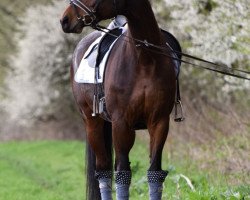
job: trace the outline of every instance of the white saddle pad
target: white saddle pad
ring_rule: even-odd
[[[102,83],[103,81],[104,74],[105,68],[110,52],[118,38],[112,43],[102,60],[99,66],[99,77],[95,77],[95,71],[96,59],[97,55],[98,45],[101,39],[103,38],[104,34],[103,34],[93,42],[85,53],[78,69],[76,73],[75,72],[74,80],[78,83]],[[123,33],[125,32],[126,28],[121,28],[123,29],[122,32]],[[92,53],[89,55],[90,51]],[[96,78],[97,82],[95,80]]]

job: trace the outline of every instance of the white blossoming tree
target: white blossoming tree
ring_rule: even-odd
[[[80,38],[74,35],[66,35],[61,29],[59,20],[61,14],[66,6],[67,5],[59,1],[55,1],[53,5],[31,7],[27,10],[26,14],[22,19],[22,23],[19,28],[21,33],[17,34],[16,40],[18,47],[18,52],[11,57],[10,66],[15,70],[10,72],[6,79],[6,83],[8,88],[8,98],[5,103],[5,109],[8,114],[9,112],[10,119],[12,119],[22,123],[30,123],[33,119],[50,117],[56,115],[59,117],[68,112],[72,107],[72,102],[69,81],[69,69],[72,53],[75,46]]]
[[[172,9],[170,15],[172,19],[169,28],[176,33],[180,33],[187,38],[189,38],[192,43],[187,45],[188,51],[198,56],[214,61],[220,61],[230,66],[237,60],[241,60],[247,58],[249,59],[250,53],[250,38],[249,34],[250,30],[250,26],[249,22],[250,16],[250,5],[248,0],[242,0],[238,1],[230,0],[223,1],[213,0],[186,0],[174,1],[166,0],[166,5]]]
[[[165,8],[171,10],[171,12],[166,12],[168,21],[163,26],[179,38],[185,51],[193,55],[215,62],[223,63],[232,68],[238,68],[250,71],[250,25],[249,21],[250,17],[250,5],[248,0],[238,0],[240,1],[228,0],[223,1],[215,0],[181,0],[177,1],[165,0]],[[191,66],[183,65],[182,70],[183,76],[181,77],[185,90],[197,95],[215,102],[229,100],[234,96],[250,87],[249,81],[244,81],[228,77],[221,77],[214,73],[193,69]],[[157,10],[161,13],[165,11],[162,8]],[[192,90],[199,90],[196,92]]]
[[[18,47],[18,51],[11,59],[10,65],[13,70],[6,79],[6,84],[8,88],[8,98],[4,105],[5,110],[9,115],[11,119],[24,123],[28,122],[32,119],[41,119],[58,116],[62,116],[70,111],[74,102],[70,91],[69,80],[69,67],[72,53],[77,42],[81,37],[73,35],[68,35],[62,32],[59,22],[59,18],[66,5],[60,1],[55,1],[52,5],[48,6],[30,7],[23,18],[20,27],[21,34],[17,34],[16,40]],[[240,1],[228,0],[223,1],[215,0],[181,0],[177,1],[165,0],[157,0],[152,2],[162,28],[163,27],[173,33],[181,42],[183,49],[189,53],[212,61],[225,63],[229,66],[249,70],[250,50],[250,25],[249,21],[250,17],[250,9],[248,0],[238,0]],[[223,78],[214,73],[198,70],[186,65],[182,65],[181,82],[184,93],[187,98],[192,97],[192,100],[202,99],[213,104],[221,101],[238,100],[238,95],[243,96],[250,83],[226,77]]]

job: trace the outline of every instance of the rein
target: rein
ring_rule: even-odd
[[[181,62],[192,65],[194,67],[200,68],[215,72],[234,77],[250,81],[250,77],[248,77],[250,73],[249,71],[231,68],[226,65],[223,65],[219,64],[199,58],[188,54],[173,50],[172,48],[168,48],[161,46],[155,45],[151,43],[149,43],[145,40],[141,40],[131,37],[125,35],[123,36],[129,40],[123,39],[123,40],[131,43],[131,40],[135,41],[138,44],[135,46],[139,47],[140,46],[154,53],[160,54]],[[184,57],[191,59],[207,64],[207,66],[202,65],[198,64],[175,57],[168,53],[170,51],[178,55],[182,55]],[[107,34],[117,38],[117,36],[112,34],[109,32],[110,30],[104,27],[97,24],[93,28],[99,31],[104,32]]]
[[[172,48],[168,48],[161,46],[155,45],[151,43],[148,43],[145,39],[144,41],[131,37],[127,36],[123,36],[129,40],[122,39],[127,42],[131,42],[131,40],[135,41],[137,43],[137,47],[141,46],[141,47],[146,49],[149,51],[169,57],[173,59],[184,63],[189,64],[195,67],[201,68],[219,73],[230,76],[250,81],[250,77],[246,77],[249,76],[250,72],[248,71],[238,69],[234,69],[227,66],[228,65],[223,65],[219,64],[199,58],[188,54],[173,50]],[[90,26],[94,29],[98,30],[117,38],[118,36],[114,35],[109,32],[110,30],[97,24],[97,20],[96,11],[100,3],[100,0],[95,0],[98,2],[97,3],[93,9],[91,9],[79,0],[70,0],[70,5],[72,5],[74,9],[77,16],[77,18],[79,22],[83,22],[85,26]],[[209,66],[205,66],[198,64],[192,63],[192,62],[177,58],[169,54],[169,51],[178,55],[182,55],[184,57],[191,59],[207,64]],[[88,14],[81,16],[78,12],[77,8],[78,8]],[[116,0],[113,0],[115,11],[116,15],[117,13],[117,4]]]

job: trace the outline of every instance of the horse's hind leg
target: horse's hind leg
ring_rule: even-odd
[[[129,198],[129,188],[131,181],[131,171],[129,159],[129,153],[134,143],[135,139],[135,132],[127,126],[125,122],[123,120],[119,119],[118,121],[112,123],[112,127],[113,137],[115,152],[115,173],[116,195],[116,199],[119,200],[128,200]]]
[[[112,142],[111,137],[112,139],[112,135],[111,123],[107,122],[100,118],[96,117],[94,118],[90,118],[85,120],[86,129],[87,135],[87,139],[90,146],[88,154],[88,185],[89,189],[88,194],[89,192],[88,198],[92,200],[93,199],[100,199],[100,197],[97,193],[98,186],[94,183],[96,178],[98,181],[102,200],[112,200],[112,186],[111,182],[112,178]],[[96,169],[94,173],[94,168]],[[93,151],[93,153],[90,152]]]
[[[148,126],[150,137],[150,164],[151,164],[147,174],[149,187],[150,200],[159,200],[163,197],[162,196],[163,183],[167,175],[167,172],[162,170],[161,166],[162,158],[162,153],[165,142],[167,137],[169,126],[169,117],[165,118],[163,119],[165,120],[160,120],[158,123],[150,124]]]

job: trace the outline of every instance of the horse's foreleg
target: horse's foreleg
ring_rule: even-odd
[[[134,143],[135,139],[135,133],[133,130],[129,129],[125,122],[124,123],[122,119],[117,122],[112,124],[113,126],[112,128],[114,144],[115,152],[115,176],[116,192],[116,196],[117,200],[128,200],[129,198],[129,188],[131,181],[131,171],[129,159],[129,153]]]
[[[166,119],[161,120],[157,123],[153,125],[148,125],[150,136],[150,167],[147,174],[149,187],[150,200],[159,200],[163,197],[162,196],[163,183],[167,175],[167,172],[162,170],[161,166],[162,158],[162,153],[165,142],[167,137],[169,126],[169,118],[164,118]]]
[[[111,145],[111,141],[107,141],[107,138],[111,137],[111,125],[107,124],[109,122],[104,122],[104,120],[99,118],[91,118],[86,120],[87,139],[94,153],[96,158],[95,160],[96,166],[95,177],[99,182],[99,186],[102,200],[111,200],[112,198],[112,160],[111,153],[109,149],[113,147],[107,147],[107,145]]]

